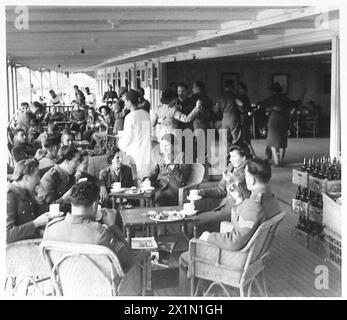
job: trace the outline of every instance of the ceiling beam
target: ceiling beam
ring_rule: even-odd
[[[194,43],[212,39],[256,28],[267,27],[276,24],[284,23],[293,20],[297,20],[304,17],[313,16],[320,14],[323,10],[327,10],[327,8],[311,7],[302,8],[290,10],[283,14],[272,17],[272,16],[259,20],[253,21],[243,25],[237,27],[233,27],[229,29],[221,30],[214,34],[201,36],[179,41],[175,44],[173,44],[167,47],[165,46],[150,50],[144,55],[143,54],[141,58],[145,58],[147,54],[149,56],[155,52],[153,51],[166,51],[170,48],[182,46],[186,45],[190,43]],[[110,59],[101,64],[97,64],[87,69],[87,70],[91,70],[106,66],[112,64],[118,63],[125,59],[140,59],[140,56],[130,56],[130,55],[125,58],[120,59],[116,57],[117,58]]]

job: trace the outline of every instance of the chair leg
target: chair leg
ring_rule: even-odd
[[[243,298],[244,298],[244,289],[242,284],[239,289],[240,293],[240,297]]]
[[[264,295],[263,288],[262,290],[260,283],[259,285],[259,281],[255,278],[254,279],[255,283],[259,292],[263,297]]]
[[[200,286],[201,280],[202,279],[198,279],[195,290],[194,295],[194,296],[198,296]]]
[[[205,297],[209,293],[213,286],[214,287],[216,285],[220,286],[223,290],[227,297],[231,297],[230,296],[225,286],[222,284],[218,282],[213,282],[208,288],[206,292],[205,292],[203,296]]]
[[[190,296],[194,296],[195,290],[195,278],[192,274],[190,281]]]
[[[253,280],[251,280],[248,287],[247,297],[251,297],[252,290]]]
[[[263,285],[264,293],[265,297],[268,297],[268,293],[266,281],[264,269],[261,274],[262,276]]]

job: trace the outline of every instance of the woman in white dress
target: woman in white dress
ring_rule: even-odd
[[[119,147],[129,156],[133,158],[136,164],[137,175],[140,180],[149,175],[152,166],[151,159],[151,125],[149,113],[142,109],[138,109],[139,101],[139,94],[134,90],[130,90],[125,95],[125,108],[129,109],[130,113],[125,118],[124,125],[124,129],[119,140]]]

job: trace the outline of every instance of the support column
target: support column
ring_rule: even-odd
[[[331,69],[331,105],[330,128],[330,157],[339,157],[339,153],[341,150],[341,120],[340,97],[340,38],[336,35],[332,40],[332,46]]]
[[[6,66],[6,71],[7,87],[7,96],[8,112],[8,123],[11,119],[10,114],[11,114],[10,107],[10,95],[9,84],[10,78],[9,80],[8,64]]]
[[[31,70],[29,67],[29,85],[30,89],[29,87],[30,91],[30,104],[32,101],[32,85],[31,74]]]
[[[12,84],[11,82],[12,94],[12,102],[11,111],[11,115],[14,115],[16,107],[15,109],[15,85],[14,72],[13,68],[14,68],[13,64],[11,62],[11,78]]]
[[[42,69],[40,69],[40,81],[41,93],[41,97],[43,97],[43,82]]]
[[[15,111],[16,113],[19,105],[18,90],[18,74],[16,64],[15,67],[15,85],[16,101],[16,109]]]

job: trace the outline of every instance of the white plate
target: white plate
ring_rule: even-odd
[[[158,219],[154,216],[155,217],[149,216],[149,220],[150,219],[154,221],[161,222],[166,222],[177,221],[181,220],[185,218],[185,215],[181,213],[180,213],[176,216],[171,216],[171,217],[169,216],[165,219]]]
[[[181,210],[180,213],[184,214],[186,216],[191,216],[195,215],[198,211],[199,210],[195,210],[187,211]]]
[[[155,189],[154,187],[149,187],[151,188],[144,189],[144,192],[149,192]]]
[[[114,193],[121,193],[125,191],[125,188],[120,188],[122,189],[111,189],[111,192]]]
[[[191,201],[201,200],[199,199],[203,198],[201,196],[193,197],[188,196],[187,199]]]
[[[144,193],[142,190],[138,189],[136,189],[136,192],[133,192],[133,190],[128,190],[124,193],[131,195],[139,195]]]

